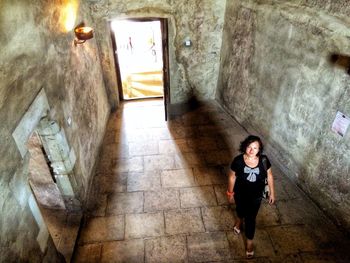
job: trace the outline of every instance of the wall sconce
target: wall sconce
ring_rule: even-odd
[[[331,64],[340,68],[343,68],[350,76],[350,56],[348,55],[338,54],[334,53],[330,55],[328,59]]]
[[[85,25],[78,25],[74,30],[75,36],[74,43],[75,47],[77,44],[83,44],[85,41],[93,38],[93,28],[84,26]]]

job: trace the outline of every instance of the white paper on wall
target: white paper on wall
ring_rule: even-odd
[[[343,137],[345,134],[350,123],[350,118],[342,113],[338,111],[332,125],[332,130],[338,134]]]

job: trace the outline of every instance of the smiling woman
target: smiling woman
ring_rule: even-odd
[[[227,193],[228,202],[234,202],[236,206],[237,219],[234,225],[234,233],[238,235],[240,234],[243,222],[245,223],[246,249],[246,254],[247,258],[252,258],[254,254],[253,240],[255,233],[256,217],[258,213],[260,206],[266,178],[267,178],[271,194],[269,198],[269,203],[273,204],[275,200],[274,189],[274,185],[270,162],[265,155],[262,155],[263,149],[263,145],[261,139],[258,137],[250,134],[246,139],[241,142],[239,150],[242,153],[233,159],[228,176],[229,179]],[[262,159],[266,159],[266,170],[265,168]]]

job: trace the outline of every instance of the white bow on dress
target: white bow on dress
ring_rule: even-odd
[[[259,174],[260,171],[258,167],[256,168],[252,168],[245,166],[244,169],[244,173],[249,173],[248,178],[247,176],[247,180],[251,182],[255,182],[256,180],[256,175]]]

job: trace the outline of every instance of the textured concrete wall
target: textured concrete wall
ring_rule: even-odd
[[[340,224],[350,229],[350,130],[343,138],[331,131],[331,125],[338,110],[350,116],[349,94],[350,77],[345,69],[332,66],[328,61],[328,56],[333,53],[350,55],[350,21],[348,17],[350,6],[343,1],[229,1],[226,10],[220,75],[218,83],[217,97],[231,114],[250,131],[260,133],[271,147],[269,152],[275,156],[280,166],[284,166],[287,173],[298,182],[303,189]]]
[[[92,1],[91,10],[95,23],[99,25],[99,29],[100,49],[102,53],[105,75],[109,75],[113,73],[114,69],[114,64],[110,61],[112,49],[110,42],[110,33],[106,24],[112,19],[132,17],[155,17],[168,18],[169,24],[170,89],[170,99],[172,104],[187,102],[187,100],[193,96],[200,100],[214,99],[219,66],[219,56],[221,45],[222,31],[226,1],[220,0],[197,0],[193,1],[181,0],[156,0],[150,1],[118,0],[106,1],[103,0],[99,1]],[[184,47],[184,41],[188,37],[192,40],[193,46],[188,48]],[[115,86],[110,89],[116,89]]]
[[[73,187],[77,197],[83,202],[87,191],[96,156],[102,139],[109,110],[108,102],[104,86],[95,39],[89,40],[83,45],[73,46],[73,32],[65,29],[63,19],[67,5],[77,1],[52,1],[3,0],[0,4],[0,125],[0,206],[1,210],[0,223],[0,241],[1,250],[0,254],[1,262],[40,262],[45,261],[45,255],[51,257],[50,262],[55,262],[55,258],[52,240],[46,245],[42,242],[38,243],[41,234],[29,206],[30,191],[28,186],[26,168],[27,156],[23,160],[14,140],[12,133],[40,90],[44,89],[50,106],[49,118],[56,121],[65,131],[69,144],[74,150],[77,160],[74,168]],[[82,0],[77,12],[77,19],[73,22],[74,26],[84,20],[87,24],[91,24],[89,17],[89,8]],[[72,125],[68,127],[67,120],[69,116],[72,120]]]

